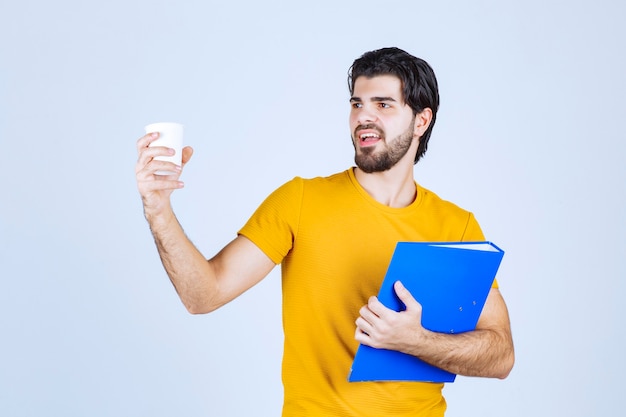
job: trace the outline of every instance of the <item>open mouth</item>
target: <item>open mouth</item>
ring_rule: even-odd
[[[373,145],[382,140],[382,135],[375,129],[369,128],[365,127],[367,128],[362,128],[357,130],[357,135],[360,146],[368,146]]]

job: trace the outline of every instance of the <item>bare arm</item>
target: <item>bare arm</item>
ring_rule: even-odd
[[[374,297],[360,311],[361,316],[356,320],[357,328],[355,338],[361,343],[374,347],[396,350],[416,356],[429,363],[453,373],[468,376],[474,376],[504,378],[509,374],[514,362],[514,351],[508,314],[505,303],[498,289],[491,289],[475,331],[458,334],[448,334],[432,332],[421,326],[421,306],[400,283],[396,283],[395,288],[397,294],[407,307],[406,311],[396,312],[387,308]]]
[[[257,283],[267,275],[275,265],[260,249],[249,240],[241,236],[237,237],[214,257],[208,261],[186,236],[173,211],[170,202],[170,194],[184,185],[179,179],[182,168],[177,170],[177,175],[161,176],[154,173],[160,169],[172,169],[175,165],[171,163],[153,160],[154,156],[170,154],[171,150],[160,147],[149,147],[149,144],[157,138],[158,134],[148,134],[137,141],[138,158],[136,169],[136,177],[144,208],[144,214],[150,226],[161,260],[177,292],[188,311],[194,314],[210,312],[227,303]],[[187,147],[183,149],[183,167],[189,160],[193,152],[191,148]]]

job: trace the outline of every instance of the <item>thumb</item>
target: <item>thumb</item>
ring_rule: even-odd
[[[190,159],[193,154],[193,148],[189,146],[187,146],[182,149],[182,165],[184,166]]]
[[[394,282],[394,289],[396,294],[399,298],[405,305],[407,310],[413,310],[417,308],[421,308],[421,306],[415,299],[405,286],[399,281]]]

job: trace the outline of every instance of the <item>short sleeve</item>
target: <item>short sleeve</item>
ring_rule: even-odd
[[[462,241],[470,242],[473,241],[485,241],[484,235],[477,221],[471,211],[468,215],[468,218],[465,230],[463,234]]]
[[[244,226],[239,230],[238,234],[245,236],[258,246],[274,263],[279,264],[292,248],[297,231],[303,191],[303,182],[302,178],[297,177],[283,185],[270,194],[254,213]]]

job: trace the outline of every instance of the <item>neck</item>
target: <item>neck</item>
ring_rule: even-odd
[[[417,190],[413,174],[413,166],[405,164],[399,163],[387,171],[382,172],[366,173],[357,167],[354,171],[356,179],[363,188],[378,202],[393,208],[401,208],[409,206],[415,199],[417,195]]]

